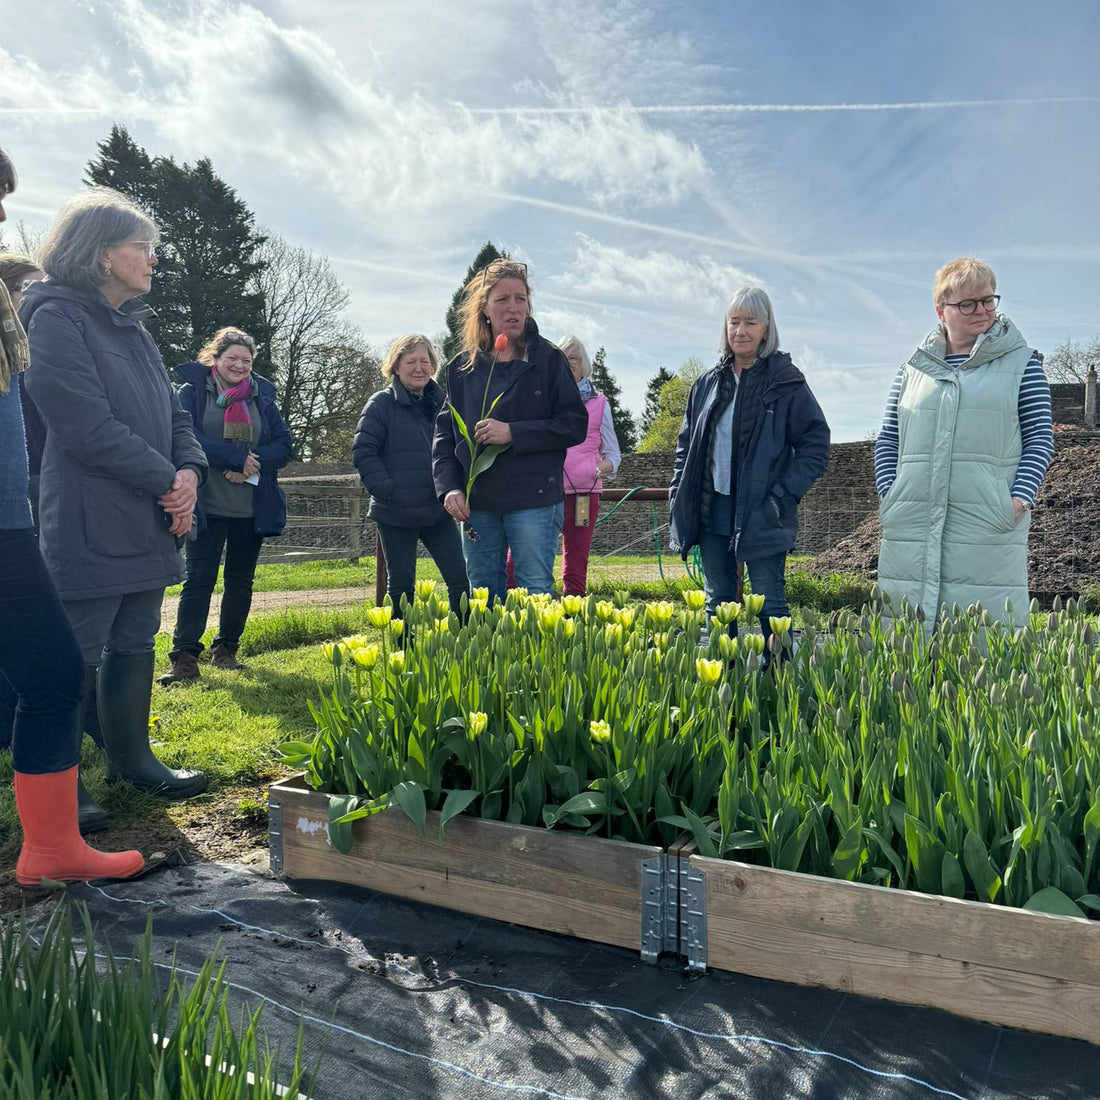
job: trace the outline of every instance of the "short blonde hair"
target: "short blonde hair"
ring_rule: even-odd
[[[428,337],[422,334],[408,334],[396,338],[392,343],[381,366],[381,373],[387,382],[392,381],[396,373],[396,368],[402,356],[422,346],[426,348],[433,368],[433,375],[438,369],[438,358],[434,347]]]
[[[996,277],[991,267],[986,263],[975,257],[966,257],[956,259],[940,268],[935,277],[933,298],[935,306],[940,308],[959,292],[963,286],[980,283],[988,283],[992,291],[996,290]]]
[[[200,350],[197,355],[197,361],[207,366],[213,366],[216,360],[229,348],[233,346],[242,346],[249,350],[254,358],[257,352],[256,342],[252,336],[243,330],[232,326],[220,328]]]

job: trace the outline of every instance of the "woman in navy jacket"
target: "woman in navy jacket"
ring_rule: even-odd
[[[769,617],[789,614],[785,591],[785,560],[798,532],[797,504],[828,465],[830,434],[825,418],[805,379],[786,353],[778,351],[778,336],[770,301],[763,289],[748,286],[735,293],[726,312],[718,364],[694,382],[680,432],[670,490],[670,532],[672,544],[685,557],[692,546],[699,546],[704,569],[708,622],[720,603],[735,600],[741,563],[747,563],[752,588],[766,600],[759,618],[766,638],[770,632]]]
[[[390,385],[372,395],[363,410],[354,436],[353,461],[371,498],[367,514],[376,522],[386,559],[388,588],[396,616],[402,616],[402,602],[413,598],[418,540],[430,552],[447,586],[451,609],[461,615],[461,596],[469,592],[459,530],[437,499],[432,479],[431,444],[434,421],[444,403],[444,392],[434,379],[439,361],[427,336],[412,333],[395,339],[381,368]]]
[[[286,519],[285,497],[277,482],[277,471],[293,457],[293,441],[278,409],[274,387],[268,380],[251,372],[257,344],[248,333],[233,327],[220,328],[198,354],[198,361],[177,367],[180,401],[193,420],[195,433],[210,464],[210,475],[198,498],[198,535],[187,547],[187,571],[178,608],[171,655],[172,669],[159,680],[162,684],[197,681],[211,596],[225,551],[224,581],[217,636],[213,639],[211,663],[222,670],[242,670],[236,654],[251,606],[254,574],[263,538],[282,534]]]
[[[437,495],[450,515],[465,524],[464,552],[472,586],[488,588],[491,599],[503,599],[506,593],[506,560],[510,547],[516,584],[533,593],[552,591],[555,554],[563,516],[563,467],[567,449],[586,439],[588,416],[564,354],[540,336],[530,313],[530,292],[525,264],[505,258],[489,265],[469,281],[460,309],[464,350],[447,367],[448,406],[437,419],[433,451],[433,471]],[[473,457],[450,409],[462,416],[479,458],[491,444],[504,446],[491,466],[478,475],[467,500],[467,488]]]

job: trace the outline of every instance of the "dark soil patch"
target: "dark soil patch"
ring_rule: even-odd
[[[175,804],[155,813],[132,817],[87,838],[90,844],[109,852],[137,848],[149,861],[158,854],[176,863],[190,863],[202,860],[239,863],[267,868],[268,838],[266,817],[259,811],[242,813],[241,802],[261,803],[266,800],[267,782],[258,786],[223,789],[188,803]],[[0,913],[19,909],[23,905],[31,905],[54,896],[54,891],[19,887],[13,865],[0,874]]]
[[[1078,595],[1087,584],[1100,580],[1100,432],[1064,431],[1056,435],[1056,455],[1046,475],[1032,518],[1028,552],[1030,592],[1042,600]],[[823,577],[835,572],[855,572],[872,580],[877,579],[877,559],[881,530],[877,514],[872,514],[847,538],[802,566],[809,572]]]

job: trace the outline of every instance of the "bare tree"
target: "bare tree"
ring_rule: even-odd
[[[44,230],[32,230],[21,220],[14,225],[14,233],[9,237],[0,228],[0,251],[8,252],[31,257],[33,258],[44,236]]]
[[[1094,365],[1100,370],[1100,336],[1095,335],[1086,342],[1075,342],[1068,338],[1044,359],[1044,369],[1049,381],[1053,383],[1084,383],[1090,365]]]
[[[281,395],[280,409],[293,436],[299,456],[307,460],[348,461],[356,420],[365,401],[382,384],[379,362],[360,331],[343,318],[350,296],[332,270],[328,259],[271,234],[259,251],[266,266],[257,278],[257,289],[262,293],[271,337],[268,353],[273,379]]]

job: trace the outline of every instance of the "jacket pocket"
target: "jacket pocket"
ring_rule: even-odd
[[[81,480],[84,539],[88,549],[98,555],[113,557],[128,557],[148,553],[156,545],[158,515],[165,515],[157,504],[143,492],[106,475],[84,474]]]

